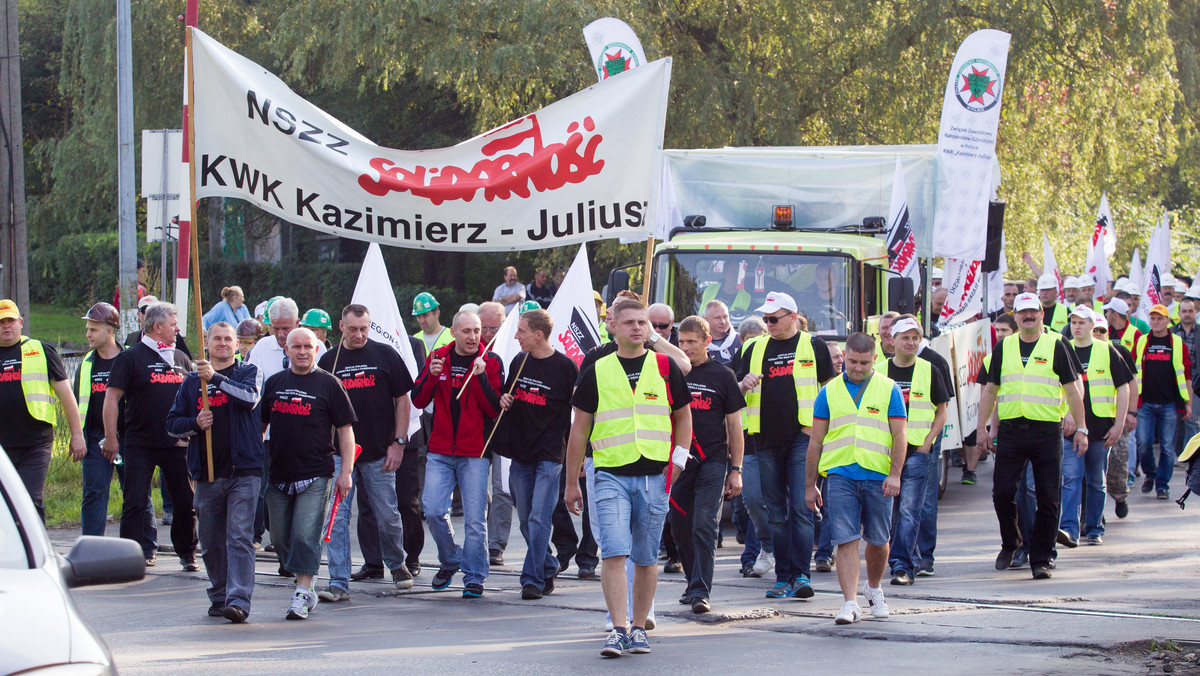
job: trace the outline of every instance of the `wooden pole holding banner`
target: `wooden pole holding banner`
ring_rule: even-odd
[[[474,368],[472,367],[464,381],[459,393],[455,399],[460,400],[465,392],[469,383],[475,372]],[[499,334],[497,333],[487,345],[483,348],[480,359],[484,357],[491,348],[496,338]],[[447,358],[447,368],[449,364],[449,358]]]
[[[649,295],[651,275],[651,269],[655,240],[652,235],[647,238],[643,276],[642,295],[643,301],[648,301]]]
[[[530,356],[527,351],[514,377],[512,385],[506,394],[510,396],[515,389],[525,364]],[[486,441],[483,450],[485,454],[495,433],[501,419],[506,411],[503,407],[494,422],[493,428]]]
[[[195,185],[195,139],[194,126],[189,118],[194,112],[193,25],[189,25],[186,30],[187,113],[185,113],[185,127],[189,173],[189,196],[190,220],[193,225],[190,229],[190,243],[191,255],[193,302],[198,338],[198,355],[204,356],[206,339],[203,329],[203,319],[200,280],[197,216],[197,203]],[[208,482],[214,482],[215,476],[212,443],[212,432],[211,428],[205,430],[206,463]],[[202,411],[210,411],[207,389],[208,381],[202,379],[200,390]]]

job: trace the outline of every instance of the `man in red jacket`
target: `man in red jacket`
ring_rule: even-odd
[[[461,568],[464,574],[463,598],[480,598],[483,593],[483,582],[489,573],[486,521],[490,461],[482,457],[485,445],[484,420],[499,416],[499,398],[503,377],[501,360],[495,353],[483,351],[480,345],[481,325],[478,315],[470,311],[460,311],[454,318],[451,331],[454,341],[436,350],[430,355],[413,391],[413,404],[421,409],[433,402],[432,430],[429,441],[424,490],[422,499],[429,530],[438,547],[439,569],[431,584],[436,591],[448,587],[455,573]],[[454,487],[460,488],[463,504],[465,537],[463,547],[456,545],[449,515]]]

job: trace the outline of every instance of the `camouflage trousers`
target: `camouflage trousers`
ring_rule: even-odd
[[[1121,436],[1116,444],[1109,449],[1106,477],[1106,486],[1109,496],[1117,501],[1125,500],[1129,493],[1128,476],[1128,466],[1130,434],[1126,431]]]

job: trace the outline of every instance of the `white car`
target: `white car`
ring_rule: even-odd
[[[101,638],[78,611],[68,590],[79,586],[128,582],[142,579],[145,574],[145,565],[140,546],[136,542],[115,538],[88,536],[80,537],[66,557],[57,554],[22,482],[6,453],[0,451],[0,638],[0,673],[45,674],[116,674],[109,650]]]

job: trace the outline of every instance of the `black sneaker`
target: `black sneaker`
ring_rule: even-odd
[[[224,617],[233,623],[245,623],[249,612],[237,606],[231,605],[225,608],[223,612]]]
[[[1146,477],[1142,485],[1141,490],[1142,494],[1148,494],[1153,490],[1154,486],[1154,477]]]
[[[664,573],[683,573],[683,568],[681,562],[676,559],[670,559],[664,566]]]
[[[1012,562],[1009,567],[1012,568],[1022,568],[1029,563],[1028,552],[1026,551],[1017,551],[1012,558]]]
[[[814,568],[816,572],[825,573],[832,572],[833,564],[831,559],[816,559]]]
[[[995,566],[996,570],[1005,570],[1013,566],[1014,552],[1012,551],[1002,549],[996,559]]]
[[[376,566],[365,564],[350,575],[350,581],[362,581],[372,579],[383,579],[384,575],[384,568],[380,566]]]
[[[916,572],[916,577],[931,577],[935,575],[934,567],[932,562],[923,562],[918,568]]]
[[[491,550],[489,553],[489,565],[496,566],[504,566],[503,552],[496,550]]]
[[[473,599],[482,597],[484,592],[483,586],[478,583],[468,583],[464,585],[464,589],[462,593],[462,598],[468,598]]]
[[[521,598],[524,600],[534,600],[541,599],[543,595],[542,591],[533,583],[523,585],[521,593]]]
[[[295,577],[295,574],[288,570],[281,564],[278,569],[278,574],[280,577],[291,578]]]
[[[157,551],[165,553],[175,553],[174,545],[168,544],[161,544],[156,546]]]
[[[1127,517],[1129,510],[1127,500],[1123,499],[1115,501],[1115,513],[1117,517],[1123,519]]]
[[[543,596],[552,594],[555,588],[554,578],[546,578],[542,590]]]
[[[1079,545],[1078,540],[1074,539],[1068,532],[1060,528],[1057,532],[1056,539],[1057,543],[1068,548],[1075,548]]]
[[[753,577],[753,564],[746,564],[741,567],[740,572],[743,578]]]
[[[199,572],[199,567],[198,563],[194,560],[190,561],[182,562],[182,567],[185,572]]]
[[[711,606],[709,600],[704,598],[699,598],[692,601],[691,607],[694,614],[703,614],[711,611]]]
[[[440,569],[434,577],[431,584],[432,588],[436,590],[441,590],[447,588],[450,584],[454,576],[458,571],[458,569]]]
[[[208,616],[213,617],[222,617],[226,606],[219,602],[213,602],[207,611]]]
[[[890,582],[890,584],[900,586],[910,586],[914,584],[914,579],[912,575],[906,571],[900,571],[895,573]]]
[[[961,483],[965,485],[976,485],[977,481],[977,476],[976,472],[964,468],[962,475]]]
[[[419,576],[421,569],[421,565],[419,561],[413,561],[406,563],[406,566],[413,577]]]
[[[1048,565],[1042,564],[1037,564],[1032,567],[1032,575],[1034,579],[1050,579],[1052,576]]]
[[[599,576],[596,573],[594,566],[580,566],[578,570],[577,577],[579,579],[595,579]]]
[[[395,587],[402,590],[411,589],[414,583],[413,576],[406,566],[402,566],[399,568],[391,571],[391,576]]]
[[[1169,500],[1169,491],[1165,489],[1159,489],[1156,494],[1157,499],[1162,500]]]

